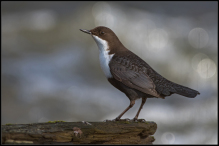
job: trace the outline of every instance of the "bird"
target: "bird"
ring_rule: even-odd
[[[97,45],[99,49],[99,55],[100,65],[108,81],[116,88],[125,94],[129,99],[130,103],[126,109],[113,120],[117,121],[122,120],[121,117],[135,104],[135,100],[142,99],[141,104],[135,116],[132,120],[136,121],[143,106],[148,98],[160,98],[164,99],[166,96],[170,96],[173,94],[178,94],[189,98],[193,98],[200,94],[199,92],[195,90],[173,82],[165,78],[158,73],[142,59],[124,46],[121,42],[117,36],[110,28],[103,26],[99,26],[90,30],[82,29],[79,30],[92,36]]]

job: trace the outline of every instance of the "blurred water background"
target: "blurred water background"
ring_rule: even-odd
[[[121,113],[129,104],[129,100],[125,95],[108,83],[99,65],[98,48],[92,37],[78,30],[81,29],[90,29],[102,25],[110,28],[114,31],[125,46],[143,59],[155,70],[167,79],[185,86],[198,90],[202,94],[193,99],[174,94],[164,100],[155,98],[148,99],[141,112],[139,118],[143,118],[149,121],[155,121],[158,126],[155,136],[155,144],[214,144],[218,142],[218,109],[217,105],[218,97],[217,83],[218,63],[218,2],[1,2],[2,21],[1,25],[2,35],[1,55],[2,59],[1,84],[1,120],[2,124],[10,123],[15,124],[42,122],[57,120],[63,120],[68,122],[77,121],[102,121],[106,119],[113,119]],[[134,118],[142,100],[137,100],[135,105],[121,118]]]

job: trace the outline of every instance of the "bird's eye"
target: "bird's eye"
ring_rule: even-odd
[[[99,33],[103,34],[106,33],[102,31]]]

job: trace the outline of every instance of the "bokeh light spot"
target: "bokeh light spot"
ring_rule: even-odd
[[[196,28],[192,29],[189,33],[188,38],[189,42],[191,45],[193,47],[197,49],[203,48],[208,44],[209,38],[207,31],[206,31],[202,28]]]
[[[154,30],[150,33],[149,38],[150,49],[154,51],[159,51],[165,47],[168,41],[168,35],[166,31],[162,29],[156,29]]]
[[[46,30],[50,29],[55,26],[56,22],[56,17],[54,12],[49,10],[38,10],[40,11],[36,11],[32,12],[30,16],[29,15],[30,20],[28,24],[27,22],[29,28],[35,30]]]
[[[208,58],[208,56],[207,55],[202,53],[197,53],[199,54],[194,55],[192,59],[192,65],[193,69],[197,71],[198,69],[198,64],[199,64],[201,60]]]
[[[95,25],[98,26],[102,26],[113,27],[114,22],[114,18],[112,14],[111,13],[111,9],[110,5],[105,2],[98,2],[95,4],[94,5],[92,9],[92,13],[95,19]]]
[[[205,59],[204,59],[199,62],[197,70],[199,74],[202,78],[209,78],[213,76],[216,72],[216,66],[215,64],[211,59],[207,58]]]
[[[161,140],[163,143],[164,144],[173,144],[175,142],[175,138],[174,134],[169,132],[166,132],[162,135]]]
[[[114,19],[112,15],[108,13],[102,13],[98,14],[95,18],[95,25],[98,26],[104,26],[113,27],[114,21]]]
[[[109,4],[105,2],[98,2],[96,3],[95,3],[92,9],[92,13],[94,17],[98,15],[99,13],[106,12],[110,13],[111,12],[111,8]]]

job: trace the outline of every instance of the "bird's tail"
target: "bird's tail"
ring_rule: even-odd
[[[175,84],[174,87],[174,89],[177,91],[174,93],[179,94],[183,96],[185,96],[189,98],[193,98],[197,96],[199,94],[201,94],[199,92],[195,90],[181,85],[174,83]]]

